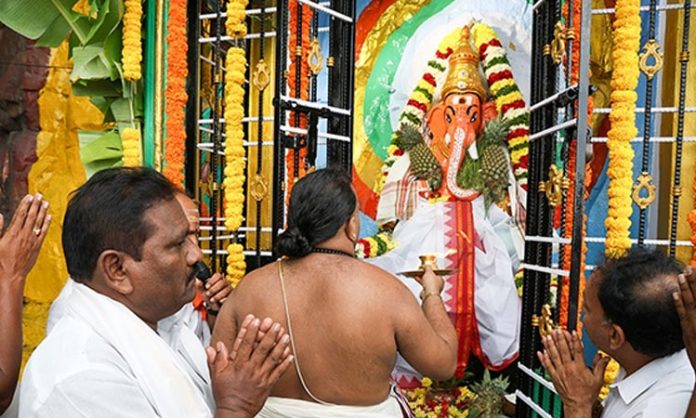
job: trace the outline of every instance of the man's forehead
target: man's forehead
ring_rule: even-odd
[[[177,200],[171,199],[173,200],[164,200],[157,202],[147,209],[144,215],[144,220],[150,225],[158,229],[163,229],[172,231],[173,234],[177,234],[179,229],[188,229],[188,223],[183,209]]]

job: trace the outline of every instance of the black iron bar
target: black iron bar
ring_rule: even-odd
[[[646,81],[645,106],[643,133],[641,168],[641,173],[648,173],[649,165],[650,137],[652,132],[652,116],[650,111],[652,106],[653,98],[653,77],[648,76]],[[639,217],[638,246],[643,247],[646,233],[646,224],[647,208],[639,207]],[[655,24],[657,0],[651,0],[650,3],[648,41],[655,40]]]
[[[674,182],[672,192],[672,205],[669,252],[670,256],[674,257],[676,253],[677,227],[678,221],[679,203],[681,192],[681,170],[684,129],[685,103],[686,96],[687,74],[689,55],[689,36],[691,4],[691,0],[684,0],[684,11],[682,45],[680,56],[680,81],[679,100],[678,123],[676,140]]]
[[[262,169],[263,159],[263,130],[264,124],[263,120],[264,112],[264,89],[259,89],[258,93],[257,134],[257,145],[256,172],[257,176],[261,176],[263,171]],[[255,238],[256,252],[256,266],[261,267],[261,257],[262,211],[262,200],[256,202],[256,234]],[[259,52],[259,61],[263,61],[265,57],[265,30],[266,8],[266,0],[260,0],[260,25]]]
[[[272,224],[272,241],[273,253],[275,257],[275,245],[277,241],[278,232],[284,227],[285,223],[284,207],[285,203],[285,148],[282,143],[283,134],[281,128],[285,123],[285,111],[282,106],[282,98],[286,93],[286,82],[285,70],[287,66],[287,57],[288,47],[287,42],[288,22],[288,0],[277,0],[276,25],[276,32],[281,35],[276,38],[275,63],[276,61],[274,107],[274,128],[273,151],[274,155],[273,176],[273,196],[272,205],[273,209]]]
[[[579,295],[580,275],[585,273],[580,271],[581,267],[583,240],[584,209],[586,149],[587,144],[592,134],[590,126],[591,122],[587,114],[589,95],[589,69],[591,25],[591,0],[575,0],[582,1],[581,14],[581,25],[579,63],[579,82],[578,115],[576,154],[575,181],[574,188],[575,192],[571,251],[570,282],[567,329],[572,330],[576,329],[579,309],[578,303]]]

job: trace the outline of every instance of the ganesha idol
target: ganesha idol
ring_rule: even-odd
[[[497,114],[495,102],[489,98],[479,71],[479,55],[471,48],[469,27],[464,27],[457,45],[448,60],[449,68],[439,93],[439,100],[429,108],[422,126],[402,125],[395,137],[395,143],[406,152],[390,167],[378,204],[377,223],[381,225],[395,225],[392,236],[398,247],[385,254],[367,261],[397,275],[402,271],[419,269],[419,256],[439,253],[438,268],[454,271],[446,278],[442,298],[459,337],[457,376],[462,376],[471,356],[475,356],[489,369],[500,370],[508,366],[517,358],[521,304],[514,278],[522,259],[523,243],[519,226],[515,221],[517,211],[523,209],[515,203],[525,201],[524,190],[515,184],[505,140],[509,127]],[[400,357],[395,372],[396,382],[405,387],[416,385],[421,377]],[[416,297],[422,291],[417,281],[400,276]]]

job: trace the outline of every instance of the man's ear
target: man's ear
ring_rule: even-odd
[[[353,242],[357,241],[359,234],[359,230],[358,215],[354,216],[351,216],[348,220],[345,225],[345,232],[349,240]]]
[[[127,273],[126,264],[127,255],[121,251],[111,250],[105,250],[100,255],[97,262],[97,267],[101,272],[104,278],[104,282],[107,287],[121,294],[125,295],[130,294],[133,290],[133,285]]]
[[[623,330],[619,325],[613,323],[610,324],[609,345],[612,350],[617,350],[621,348],[627,342],[625,334]]]

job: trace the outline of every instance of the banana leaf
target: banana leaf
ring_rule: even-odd
[[[0,21],[13,30],[30,39],[41,39],[43,45],[57,47],[72,30],[79,39],[86,40],[86,32],[75,22],[82,16],[71,9],[78,0],[1,0],[0,5]]]
[[[122,148],[121,139],[117,132],[113,130],[105,133],[100,131],[82,131],[78,132],[78,136],[80,147],[80,156],[88,178],[99,171],[107,168],[121,166],[123,153]]]

